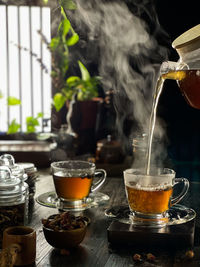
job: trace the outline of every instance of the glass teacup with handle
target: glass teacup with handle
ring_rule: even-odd
[[[124,171],[124,181],[126,194],[131,214],[130,216],[131,222],[134,226],[151,227],[163,227],[167,225],[169,218],[168,214],[168,210],[174,205],[178,203],[186,194],[189,188],[189,181],[185,178],[175,178],[175,173],[172,169],[164,168],[157,168],[152,171],[148,176],[145,171],[141,169],[128,169]],[[178,193],[175,197],[173,193],[175,185],[182,183],[182,189],[179,194]]]
[[[88,201],[89,194],[98,191],[105,181],[106,179],[106,171],[102,169],[97,169],[95,164],[87,161],[77,160],[71,160],[69,161],[65,161],[53,162],[51,165],[52,174],[56,193],[58,197],[58,208],[62,210],[84,210],[88,204],[87,199]]]

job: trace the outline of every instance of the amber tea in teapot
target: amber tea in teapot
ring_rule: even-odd
[[[188,104],[194,108],[200,109],[200,94],[199,90],[200,86],[200,24],[199,24],[184,33],[174,40],[171,47],[175,48],[180,57],[178,62],[164,62],[161,67],[161,72],[162,76],[161,76],[164,80],[167,79],[177,80],[180,89]]]
[[[190,106],[194,107],[192,108],[200,109],[200,70],[196,70],[198,69],[194,70],[178,70],[174,72],[169,72],[165,74],[162,75],[162,78],[165,79],[173,79],[178,81],[178,84],[181,91],[184,97]]]
[[[199,93],[200,85],[200,24],[185,32],[174,40],[171,47],[175,48],[180,58],[177,64],[176,71],[170,71],[166,74],[162,75],[164,79],[173,79],[177,80],[179,86],[182,93],[189,105],[195,108],[200,109],[200,91]]]

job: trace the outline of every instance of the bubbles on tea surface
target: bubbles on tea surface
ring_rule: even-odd
[[[168,191],[172,186],[168,183],[159,184],[155,184],[149,183],[151,184],[145,184],[133,182],[130,182],[126,185],[132,188],[137,190],[148,191]]]
[[[59,171],[53,174],[54,178],[66,178],[79,177],[83,179],[85,178],[89,179],[93,178],[94,175],[87,173],[89,172],[84,172],[82,171],[81,173],[78,171],[75,170],[70,172],[68,171]]]
[[[129,181],[131,182],[127,183],[127,186],[134,187],[138,186],[137,185],[137,183],[133,181]]]

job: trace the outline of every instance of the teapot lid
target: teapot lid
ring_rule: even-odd
[[[6,188],[15,186],[21,183],[21,180],[15,176],[13,175],[12,174],[12,173],[8,166],[0,166],[0,188]]]
[[[178,37],[172,42],[172,47],[176,49],[179,55],[181,56],[186,53],[197,49],[200,48],[200,24],[198,24],[182,34]]]

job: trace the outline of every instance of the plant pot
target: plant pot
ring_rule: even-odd
[[[96,147],[96,140],[95,133],[97,117],[102,100],[101,98],[93,98],[95,99],[83,101],[67,102],[66,105],[68,109],[67,117],[67,121],[68,127],[71,127],[71,130],[77,134],[78,138],[78,154],[93,153],[95,153]]]

